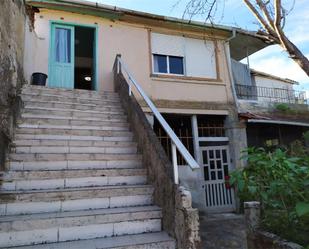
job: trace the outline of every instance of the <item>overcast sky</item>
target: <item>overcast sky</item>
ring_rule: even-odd
[[[279,46],[273,45],[250,56],[250,64],[251,68],[285,78],[289,78],[300,82],[300,85],[296,89],[307,90],[307,97],[309,97],[309,78],[288,56]],[[285,31],[290,39],[296,44],[307,57],[309,57],[309,0],[296,0],[294,8],[288,17]],[[98,2],[115,6],[137,10],[151,13],[182,18],[185,9],[185,5],[188,0],[180,0],[180,2],[176,7],[175,5],[179,0],[90,0],[94,2]],[[245,6],[241,0],[226,0],[223,6],[224,0],[218,0],[222,3],[217,12],[217,17],[215,21],[218,24],[234,26],[250,30],[256,30],[258,27],[255,19]],[[196,16],[196,20],[202,21],[206,18],[202,16]],[[284,1],[288,3],[294,2],[291,0]]]

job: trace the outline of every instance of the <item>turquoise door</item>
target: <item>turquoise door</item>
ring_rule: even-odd
[[[48,85],[49,87],[74,89],[74,39],[74,26],[63,25],[57,24],[52,24],[51,29],[51,41],[49,61],[49,74]]]

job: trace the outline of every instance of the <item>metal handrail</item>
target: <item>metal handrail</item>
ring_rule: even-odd
[[[270,101],[280,102],[285,103],[306,103],[306,92],[304,91],[299,91],[292,89],[269,87],[251,85],[235,84],[237,94],[238,98],[242,99],[255,100],[259,100],[259,98],[262,98],[263,100],[267,99]]]
[[[171,144],[172,148],[172,157],[174,173],[174,181],[177,185],[179,182],[178,166],[177,159],[177,149],[188,164],[191,169],[195,170],[200,168],[196,161],[180,140],[166,121],[158,110],[154,104],[134,78],[129,71],[126,65],[121,58],[120,55],[117,55],[116,60],[117,70],[117,74],[123,71],[127,74],[129,80],[137,90],[149,107],[154,115],[157,119],[170,138],[172,142]],[[132,93],[132,85],[127,81],[129,88],[129,97]]]

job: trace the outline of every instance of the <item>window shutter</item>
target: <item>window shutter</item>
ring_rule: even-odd
[[[180,36],[175,36],[162,34],[156,33],[152,33],[151,37],[152,51],[153,54],[160,54],[167,55],[184,57],[184,37]]]

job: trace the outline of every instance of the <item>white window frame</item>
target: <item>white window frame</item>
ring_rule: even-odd
[[[180,56],[168,55],[164,54],[152,53],[152,73],[158,75],[163,75],[180,76],[184,76],[186,75],[185,64],[185,58],[184,56]],[[177,57],[182,58],[183,68],[183,74],[176,74],[170,73],[169,57]],[[167,69],[167,73],[155,72],[154,67],[154,57],[155,55],[164,56],[166,56]]]

